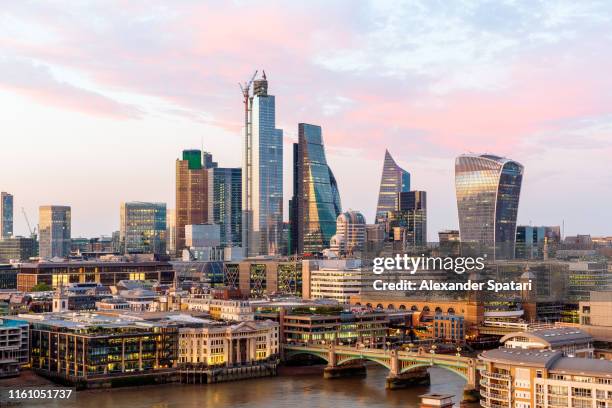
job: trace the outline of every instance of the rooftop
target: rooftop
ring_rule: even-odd
[[[572,344],[580,344],[592,342],[593,340],[592,336],[578,329],[571,327],[555,327],[555,328],[518,332],[511,333],[501,338],[500,342],[503,343],[515,337],[525,337],[531,340],[538,341],[552,348]]]

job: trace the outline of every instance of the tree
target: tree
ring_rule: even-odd
[[[51,291],[52,289],[52,287],[47,284],[43,282],[35,285],[31,290],[31,291],[36,292],[47,291]]]

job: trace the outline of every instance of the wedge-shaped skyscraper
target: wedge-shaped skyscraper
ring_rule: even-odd
[[[398,209],[398,194],[401,192],[406,192],[410,191],[410,173],[399,167],[390,154],[388,150],[386,150],[380,186],[376,215],[377,222],[387,217],[388,212],[395,211]]]
[[[479,155],[460,155],[456,160],[455,167],[455,180],[462,252],[463,256],[487,256],[489,260],[502,259],[510,259],[514,257],[517,215],[524,167],[519,163],[509,159],[487,154]]]

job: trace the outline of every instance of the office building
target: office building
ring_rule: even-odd
[[[245,321],[251,321],[255,319],[253,310],[248,301],[240,300],[218,299],[209,295],[201,297],[190,297],[184,300],[184,307],[189,311],[207,312],[213,319],[219,320],[234,321],[240,322]]]
[[[176,194],[175,217],[176,239],[175,247],[177,255],[180,255],[185,246],[185,225],[198,224],[202,224],[208,222],[208,171],[206,166],[210,166],[214,167],[216,163],[212,162],[212,158],[209,153],[204,152],[204,162],[201,150],[184,150],[182,154],[182,159],[176,160]]]
[[[463,316],[459,315],[438,313],[434,315],[433,322],[433,337],[436,339],[449,342],[462,343],[465,341],[465,324]]]
[[[167,209],[166,214],[166,250],[168,254],[175,255],[176,253],[176,211],[173,209]]]
[[[348,211],[340,214],[337,218],[336,227],[336,234],[330,241],[330,249],[338,255],[351,255],[364,251],[366,236],[366,225],[365,218],[360,212],[354,211]]]
[[[425,191],[410,191],[406,192],[402,192],[398,194],[398,209],[390,213],[389,226],[397,233],[393,240],[398,241],[402,241],[402,245],[405,250],[409,249],[424,248],[427,243],[427,204]]]
[[[208,170],[208,218],[207,222],[211,224],[218,224],[220,227],[220,245],[223,247],[240,247],[242,244],[242,170],[239,168],[212,168]]]
[[[276,128],[275,117],[275,97],[268,94],[268,83],[265,73],[262,78],[254,81],[252,95],[250,89],[250,84],[244,89],[245,119],[244,157],[242,171],[242,189],[243,233],[242,244],[245,249],[245,256],[272,255],[279,255],[282,244],[283,214],[283,131]]]
[[[166,254],[166,203],[131,202],[121,203],[120,212],[120,239],[122,243],[124,253],[143,253]]]
[[[41,206],[39,210],[39,256],[43,259],[50,259],[56,257],[64,258],[70,255],[71,239],[71,208],[68,206],[54,206]]]
[[[442,255],[453,255],[457,256],[460,255],[460,235],[458,230],[444,230],[438,232],[439,244],[439,250]]]
[[[351,296],[359,296],[362,286],[362,276],[361,261],[354,259],[349,260],[321,260],[313,261],[303,260],[302,275],[303,298],[308,299],[333,299],[342,304],[349,304]]]
[[[336,180],[326,160],[322,137],[321,126],[300,123],[298,127],[298,143],[294,145],[294,193],[291,202],[291,230],[292,254],[310,254],[321,253],[324,249],[329,247],[329,241],[336,232],[336,220],[341,211],[340,197]]]
[[[13,235],[13,218],[14,214],[13,205],[13,195],[6,192],[0,192],[0,239],[4,239],[9,238]]]
[[[35,257],[37,254],[37,244],[36,240],[32,238],[16,237],[8,238],[0,240],[0,262],[7,262],[12,260],[21,261],[27,260],[31,257]]]
[[[302,292],[302,264],[299,262],[282,261],[270,260],[248,259],[238,263],[230,262],[226,262],[221,271],[224,286],[228,286],[234,288],[238,288],[243,296],[247,296],[251,298],[259,298],[273,294],[278,294],[296,296],[301,296]]]
[[[517,162],[504,158],[488,154],[480,155],[460,155],[456,160],[455,167],[455,181],[460,231],[462,255],[485,256],[490,260],[499,259],[510,259],[514,258],[516,231],[516,223],[523,172],[523,166]]]
[[[560,243],[560,226],[523,226],[519,225],[516,230],[515,259],[544,259],[546,253],[547,257],[553,254]]]
[[[387,218],[389,212],[394,211],[398,208],[398,193],[410,191],[410,173],[398,166],[388,150],[386,149],[381,179],[376,215],[376,222]]]

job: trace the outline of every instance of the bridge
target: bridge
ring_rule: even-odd
[[[423,375],[427,375],[427,368],[438,367],[448,370],[462,377],[466,382],[464,396],[468,399],[473,399],[478,393],[479,362],[476,358],[457,355],[435,354],[428,353],[421,347],[418,351],[390,350],[363,348],[359,348],[355,346],[323,345],[305,344],[307,345],[284,345],[285,358],[290,359],[301,354],[313,355],[327,361],[326,378],[333,378],[342,376],[342,368],[355,367],[355,363],[362,363],[366,361],[372,361],[388,369],[387,388],[401,388],[409,385],[422,383]]]

